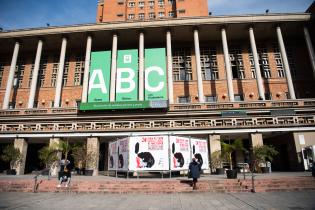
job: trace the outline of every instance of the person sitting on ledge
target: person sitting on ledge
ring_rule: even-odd
[[[61,187],[62,183],[62,182],[66,182],[65,188],[66,187],[68,187],[70,183],[71,179],[71,171],[67,168],[67,165],[71,164],[70,163],[70,161],[68,160],[64,160],[64,159],[60,161],[60,172],[58,174],[58,178],[59,182],[57,187]]]

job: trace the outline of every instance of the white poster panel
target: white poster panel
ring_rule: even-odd
[[[192,158],[193,156],[200,162],[202,170],[203,169],[209,169],[208,151],[207,144],[207,140],[197,139],[191,138],[191,146]]]
[[[190,161],[191,161],[190,141],[189,138],[183,137],[174,136],[170,136],[170,140],[171,162],[171,170],[188,170]]]
[[[118,158],[117,146],[118,142],[116,141],[112,142],[109,143],[108,156],[108,170],[117,170]]]
[[[169,154],[168,149],[169,147],[168,136],[140,136],[136,137],[130,137],[129,146],[129,158],[130,156],[129,164],[129,169],[133,171],[158,170],[169,170]]]
[[[125,171],[129,170],[128,169],[128,147],[129,139],[127,138],[123,138],[125,139],[118,140],[117,145],[118,165],[118,170]]]

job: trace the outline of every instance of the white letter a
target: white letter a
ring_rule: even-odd
[[[107,94],[107,90],[106,88],[104,79],[103,74],[101,69],[95,69],[95,71],[94,69],[90,78],[89,85],[89,94],[90,94],[92,89],[101,89],[101,91],[103,94]],[[99,81],[99,84],[94,84],[94,82],[96,79],[97,77]]]

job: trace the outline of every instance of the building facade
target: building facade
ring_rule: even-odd
[[[303,170],[303,159],[302,148],[315,144],[315,102],[314,79],[315,73],[314,50],[314,35],[311,26],[313,16],[309,13],[295,13],[293,14],[272,14],[173,19],[154,21],[100,23],[96,24],[5,31],[0,33],[0,49],[0,145],[1,151],[7,143],[13,143],[23,153],[23,160],[17,168],[18,174],[30,173],[43,167],[39,163],[37,151],[45,145],[65,139],[71,143],[84,142],[88,145],[88,149],[101,154],[99,160],[94,160],[94,174],[107,169],[107,157],[108,143],[118,138],[137,135],[182,135],[208,139],[210,153],[220,150],[219,138],[230,142],[240,137],[248,150],[254,146],[264,144],[274,145],[279,152],[272,165],[273,170]],[[146,91],[150,85],[147,81],[149,75],[147,65],[148,49],[161,49],[164,53],[152,60],[164,60],[166,72],[158,74],[165,76],[166,100],[152,100],[160,105],[141,107],[129,107],[139,103],[143,105],[147,100]],[[119,83],[119,53],[129,49],[137,50],[136,101],[125,101],[117,99]],[[107,68],[110,72],[107,93],[109,98],[104,102],[91,101],[91,71],[98,68]],[[102,67],[93,66],[94,52],[110,52],[107,64]],[[249,161],[245,154],[239,153],[233,156],[235,163]],[[106,105],[111,108],[88,109],[89,104],[96,104],[100,106]],[[1,162],[2,170],[9,167]],[[127,107],[117,109],[117,104]]]
[[[189,17],[208,16],[208,7],[207,0],[196,0],[192,1],[174,0],[105,0],[99,0],[97,8],[97,18],[96,20],[99,24],[100,22],[121,21],[132,21],[136,20],[140,21],[151,20],[149,21],[160,19],[174,18],[183,17]]]

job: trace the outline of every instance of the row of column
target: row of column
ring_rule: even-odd
[[[227,38],[225,28],[221,28],[221,34],[226,72],[226,76],[229,99],[232,103],[234,100],[234,96],[232,72],[230,62]],[[250,43],[253,55],[258,90],[260,99],[265,100],[265,93],[259,63],[253,27],[249,27],[249,33]],[[60,102],[64,67],[67,42],[67,38],[63,36],[62,40],[57,78],[56,89],[54,104],[55,108],[60,107]],[[280,27],[276,26],[276,31],[280,50],[283,61],[290,98],[291,99],[295,99],[295,93],[284,43]],[[10,99],[10,95],[13,84],[15,69],[20,46],[18,40],[15,44],[5,92],[2,109],[8,109]],[[202,74],[200,58],[199,33],[196,27],[193,32],[196,61],[197,81],[199,102],[204,102],[204,94],[202,80]],[[33,108],[38,78],[38,74],[43,46],[43,41],[39,39],[37,48],[29,98],[28,103],[28,108]],[[169,103],[174,104],[173,93],[173,82],[172,59],[171,33],[169,29],[166,33],[167,62],[168,92]],[[92,44],[92,36],[88,34],[87,38],[85,62],[85,67],[83,81],[82,101],[83,103],[87,102],[90,59]],[[144,33],[140,31],[139,38],[139,100],[143,101],[144,99]],[[112,44],[111,81],[116,81],[117,53],[118,35],[114,32]],[[311,65],[315,78],[315,56],[308,29],[304,26],[304,34],[311,63]],[[110,93],[110,101],[115,101],[115,82],[111,82]]]
[[[93,155],[93,158],[91,158],[87,161],[86,165],[86,169],[93,170],[93,176],[97,176],[98,174],[99,162],[99,156],[100,145],[99,138],[97,137],[89,137],[86,142],[87,146],[87,154]],[[17,164],[15,170],[16,168],[17,175],[23,175],[25,170],[26,159],[28,146],[26,139],[22,138],[16,138],[14,141],[14,147],[19,149],[22,156],[21,157],[21,161]],[[55,144],[58,144],[61,140],[61,138],[54,138],[54,137],[50,139],[49,145],[51,146]],[[59,167],[55,168],[54,167],[54,171],[52,171],[52,175],[54,176],[58,175]],[[59,160],[62,156],[61,152],[57,154]]]

